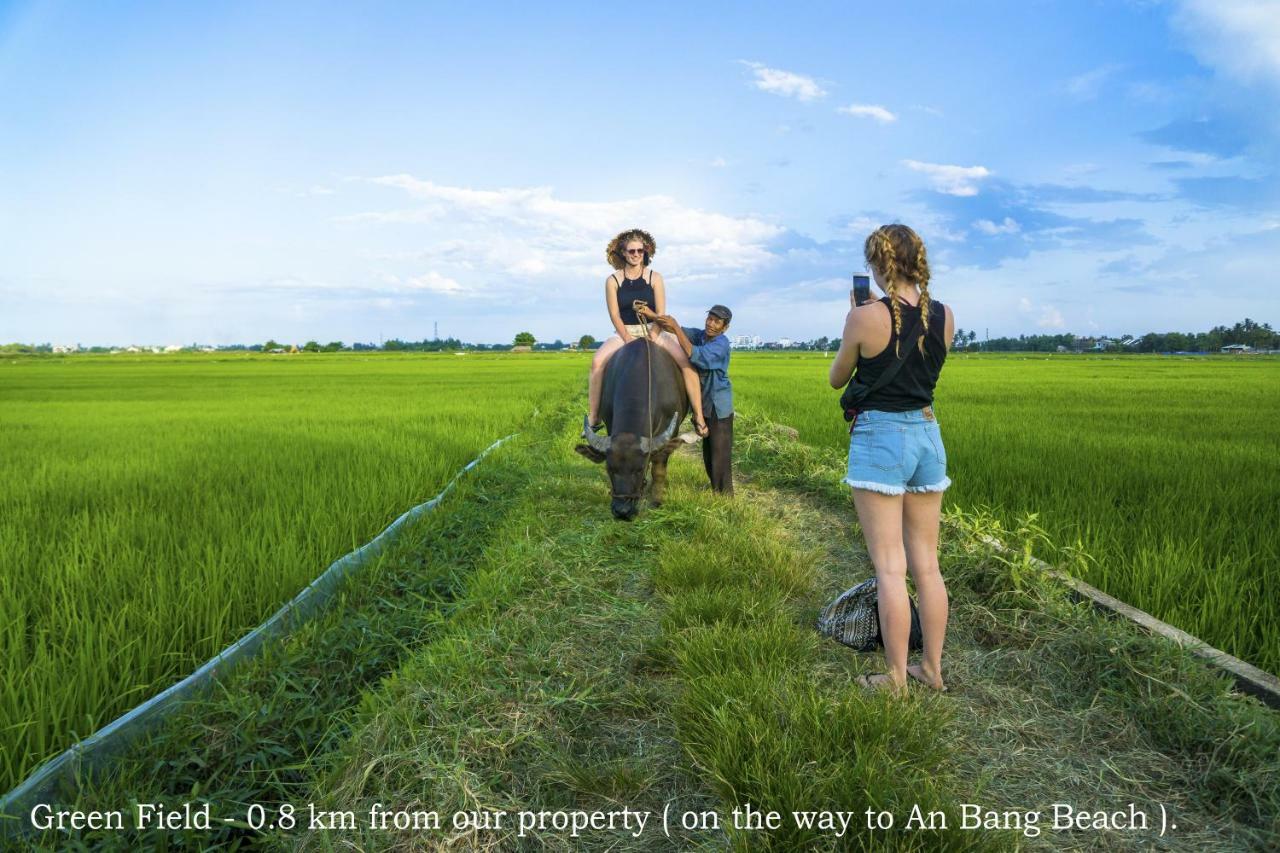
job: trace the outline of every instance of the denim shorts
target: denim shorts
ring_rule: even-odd
[[[909,492],[943,492],[951,483],[946,472],[946,453],[938,424],[931,407],[905,412],[863,411],[858,414],[851,432],[846,484],[857,489],[864,489],[891,495],[899,495]]]

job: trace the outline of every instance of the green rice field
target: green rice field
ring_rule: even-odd
[[[935,398],[953,482],[944,506],[987,507],[1009,527],[1031,512],[1056,546],[1040,556],[1063,564],[1105,591],[1272,673],[1280,670],[1280,360],[1265,358],[951,355],[944,369]],[[847,456],[848,432],[826,380],[828,360],[819,353],[788,355],[737,353],[732,370],[738,410],[797,427],[802,440],[842,460]],[[1081,547],[1092,560],[1073,560],[1066,547]]]
[[[337,558],[372,538],[403,511],[435,495],[459,468],[495,439],[520,429],[539,408],[584,386],[585,364],[579,357],[525,358],[514,381],[509,356],[318,355],[25,358],[0,361],[0,635],[0,790],[8,790],[44,760],[185,675],[270,615]]]
[[[367,541],[400,513],[435,494],[458,468],[498,437],[524,428],[536,414],[583,395],[585,356],[340,354],[281,356],[87,356],[0,360],[0,600],[0,791],[12,787],[43,761],[186,674],[272,613],[336,558]],[[1091,583],[1271,672],[1280,671],[1280,428],[1280,360],[953,355],[936,396],[954,484],[947,506],[986,507],[1010,526],[1031,511],[1056,545],[1041,556],[1066,562],[1074,545],[1093,557],[1070,565]],[[735,353],[732,370],[739,415],[788,423],[832,461],[844,459],[848,440],[821,354]]]

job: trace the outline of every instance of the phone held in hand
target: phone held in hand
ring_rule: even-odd
[[[856,305],[860,305],[871,300],[870,283],[870,279],[869,275],[857,274],[853,274],[853,292]]]

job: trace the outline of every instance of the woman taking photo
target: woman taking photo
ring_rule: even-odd
[[[605,299],[611,321],[616,332],[599,347],[593,359],[589,379],[589,423],[594,430],[601,426],[598,413],[605,365],[615,351],[631,340],[646,337],[645,328],[635,310],[635,303],[643,302],[658,315],[666,314],[665,286],[662,276],[648,267],[656,252],[656,243],[647,231],[632,229],[619,234],[607,245],[606,258],[616,272],[607,278],[605,284]],[[700,381],[697,373],[673,334],[663,331],[656,324],[648,326],[648,338],[667,350],[681,367],[692,413],[692,421],[697,435],[705,437],[707,433],[702,407]]]
[[[922,239],[905,224],[884,225],[867,238],[864,248],[866,263],[884,298],[853,305],[846,319],[840,348],[830,368],[829,381],[833,388],[845,387],[856,366],[856,382],[871,389],[859,405],[852,427],[846,483],[852,487],[856,511],[876,573],[879,617],[888,671],[858,679],[868,689],[904,690],[908,676],[936,690],[946,690],[940,665],[948,615],[948,597],[938,566],[938,544],[942,495],[948,485],[945,450],[932,405],[934,389],[947,354],[955,326],[951,309],[931,299],[926,251]],[[918,595],[923,644],[920,664],[907,666],[911,616],[905,576],[910,571]],[[900,359],[901,363],[889,379],[877,382]]]

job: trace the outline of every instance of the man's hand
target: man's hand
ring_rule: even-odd
[[[674,318],[669,315],[658,315],[650,308],[645,304],[638,301],[635,304],[635,309],[638,316],[641,316],[660,328],[669,331],[673,331],[677,324]]]

